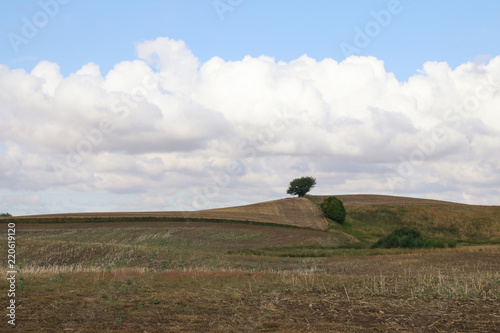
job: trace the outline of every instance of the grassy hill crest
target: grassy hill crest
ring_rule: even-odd
[[[233,207],[194,211],[138,212],[54,214],[14,217],[16,221],[35,222],[53,221],[66,222],[91,222],[97,219],[126,221],[130,220],[139,221],[143,220],[170,221],[196,220],[208,222],[251,222],[325,230],[350,237],[352,242],[371,243],[399,227],[404,226],[417,229],[427,236],[444,240],[454,240],[466,242],[487,242],[496,243],[500,242],[500,206],[485,206],[469,205],[443,201],[395,196],[366,194],[336,195],[343,202],[347,211],[346,224],[339,225],[324,218],[318,206],[328,195],[308,195],[303,198],[289,198]]]

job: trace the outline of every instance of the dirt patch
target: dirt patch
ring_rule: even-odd
[[[17,328],[25,332],[37,331],[112,332],[322,332],[494,332],[499,330],[498,299],[454,298],[433,294],[425,296],[411,296],[402,291],[396,295],[386,294],[373,295],[356,286],[332,277],[288,274],[227,271],[211,271],[129,272],[124,270],[113,272],[76,272],[60,274],[25,276],[26,290],[19,297]],[[3,321],[0,328],[6,329],[7,325]]]

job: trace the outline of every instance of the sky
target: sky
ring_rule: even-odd
[[[0,15],[0,211],[18,215],[73,212],[191,210],[241,205],[287,197],[286,191],[292,178],[314,176],[318,183],[310,194],[389,194],[485,205],[500,204],[500,2],[488,1],[433,1],[399,0],[374,1],[224,0],[159,1],[3,0]]]

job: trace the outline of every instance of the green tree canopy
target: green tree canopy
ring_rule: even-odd
[[[344,223],[346,215],[346,211],[344,206],[341,200],[334,196],[330,196],[323,201],[320,205],[322,211],[325,216],[339,223]]]
[[[293,195],[297,195],[301,197],[305,196],[316,184],[316,182],[315,178],[311,177],[300,177],[302,178],[297,178],[291,181],[288,190],[287,189],[287,194]]]

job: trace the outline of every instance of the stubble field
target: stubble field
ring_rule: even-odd
[[[17,253],[19,271],[17,289],[17,329],[21,332],[342,332],[493,332],[500,330],[500,247],[496,245],[471,246],[437,250],[371,250],[351,241],[353,237],[337,231],[329,232],[255,225],[200,222],[157,222],[63,223],[17,223]],[[0,326],[3,332],[9,326],[4,319]],[[8,281],[2,280],[0,287],[6,291]]]

